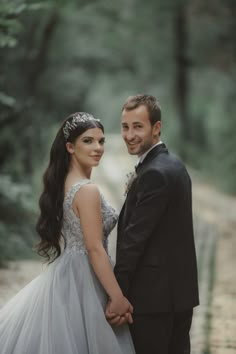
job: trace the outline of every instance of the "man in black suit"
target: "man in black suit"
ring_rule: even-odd
[[[128,191],[126,200],[120,214],[118,225],[117,252],[115,275],[124,294],[134,306],[133,323],[130,327],[131,332],[137,354],[185,354],[190,353],[190,343],[189,334],[192,318],[193,308],[199,304],[196,257],[193,232],[192,211],[191,181],[188,173],[182,162],[170,153],[164,144],[160,141],[161,125],[161,109],[154,96],[146,95],[137,95],[128,98],[122,109],[122,135],[130,154],[139,156],[139,161],[135,171],[137,175]],[[117,323],[115,318],[112,323]]]

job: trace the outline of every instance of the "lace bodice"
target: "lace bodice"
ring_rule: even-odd
[[[80,219],[76,216],[72,208],[72,204],[74,197],[76,193],[84,184],[91,183],[90,179],[85,179],[80,181],[71,187],[68,191],[65,197],[63,205],[63,220],[62,233],[66,241],[66,245],[65,252],[79,251],[86,254],[87,252],[84,242],[83,235],[80,223]],[[115,226],[118,216],[115,210],[105,199],[102,193],[101,194],[102,224],[103,222],[103,243],[106,250],[107,250],[107,240],[109,234]]]

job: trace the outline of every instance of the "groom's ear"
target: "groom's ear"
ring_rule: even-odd
[[[69,154],[73,154],[74,152],[74,144],[70,143],[72,142],[67,142],[65,146],[66,146],[66,149]]]
[[[153,132],[153,136],[155,137],[159,137],[161,133],[161,121],[156,121],[158,122],[155,122],[152,128]]]

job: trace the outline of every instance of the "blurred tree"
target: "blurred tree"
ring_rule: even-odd
[[[30,26],[30,32],[25,32],[23,24],[26,13],[35,11],[39,12],[48,7],[48,2],[43,1],[19,1],[15,0],[10,3],[7,1],[1,0],[0,7],[0,48],[1,59],[0,80],[1,84],[0,101],[1,108],[0,117],[0,129],[1,133],[0,148],[0,165],[1,169],[0,180],[0,212],[1,216],[0,225],[0,263],[7,259],[17,255],[23,251],[26,256],[27,250],[24,246],[26,242],[29,246],[32,245],[34,237],[33,226],[33,221],[35,217],[32,208],[28,208],[26,200],[32,200],[32,193],[29,193],[30,185],[26,185],[27,178],[32,172],[31,159],[32,145],[32,140],[37,134],[29,135],[29,129],[31,123],[27,114],[27,108],[29,107],[30,97],[34,92],[38,68],[43,56],[50,33],[51,23],[53,20],[51,14],[44,28],[38,51],[32,56],[32,51],[37,29],[34,21],[26,21]],[[19,46],[23,37],[25,40],[24,45]],[[18,199],[19,191],[23,198]],[[15,177],[16,181],[11,180]],[[27,66],[25,65],[28,58]]]
[[[235,85],[236,53],[235,31],[236,27],[236,4],[233,0],[219,1],[206,1],[197,0],[189,2],[188,8],[189,36],[191,39],[189,46],[189,55],[191,59],[191,94],[189,102],[191,106],[192,143],[189,151],[190,153],[189,158],[199,167],[205,170],[209,176],[219,184],[224,184],[224,189],[235,193],[236,183],[232,182],[231,175],[236,173],[235,164],[227,162],[230,149],[235,150],[236,146],[234,117],[236,112],[236,107],[232,103],[232,93],[235,89]],[[220,164],[218,158],[220,150],[225,157]],[[221,170],[229,178],[222,178]],[[219,149],[219,142],[221,142],[221,148]],[[226,140],[226,131],[228,131]]]
[[[189,81],[189,60],[187,56],[189,43],[188,38],[188,27],[187,10],[185,5],[177,7],[174,20],[174,26],[176,37],[175,43],[176,49],[176,54],[175,58],[176,66],[176,77],[175,81],[176,93],[175,92],[176,100],[176,108],[180,123],[180,127],[181,137],[184,143],[188,143],[191,142],[191,130],[190,113],[188,108],[189,96],[188,98],[190,88]],[[184,158],[185,154],[184,144],[182,144],[183,149],[180,153]]]
[[[216,181],[224,181],[224,188],[236,193],[236,183],[232,177],[236,172],[236,167],[231,153],[236,147],[235,104],[234,92],[235,60],[236,48],[235,44],[236,14],[234,0],[206,0],[164,0],[149,0],[145,2],[141,0],[122,0],[115,2],[103,0],[0,0],[0,54],[1,58],[0,75],[0,133],[0,181],[7,177],[13,184],[34,186],[33,198],[37,199],[39,180],[46,162],[46,158],[52,136],[62,120],[73,111],[84,110],[89,111],[103,120],[107,131],[120,131],[120,110],[125,98],[129,95],[142,92],[152,93],[159,98],[163,113],[163,139],[187,161],[195,167],[204,171],[210,168]],[[14,216],[17,205],[23,211],[25,204],[8,203],[6,194],[0,194],[3,201],[0,205],[0,214],[6,202]],[[223,141],[222,148],[218,149],[219,141]],[[5,219],[3,226],[9,228]]]

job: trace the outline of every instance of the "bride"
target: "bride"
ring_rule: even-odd
[[[115,278],[107,251],[107,237],[117,222],[117,215],[114,209],[110,206],[90,179],[93,167],[98,165],[104,151],[104,130],[100,121],[89,114],[80,112],[70,115],[63,123],[56,136],[51,149],[49,164],[44,175],[44,189],[39,201],[41,211],[36,228],[41,240],[37,247],[38,253],[46,258],[49,264],[48,268],[25,287],[0,310],[0,342],[1,354],[135,354],[127,323],[113,328],[107,321],[104,313],[106,305],[109,299],[109,311],[120,315],[120,323],[126,322],[132,323],[132,306],[123,295]]]

